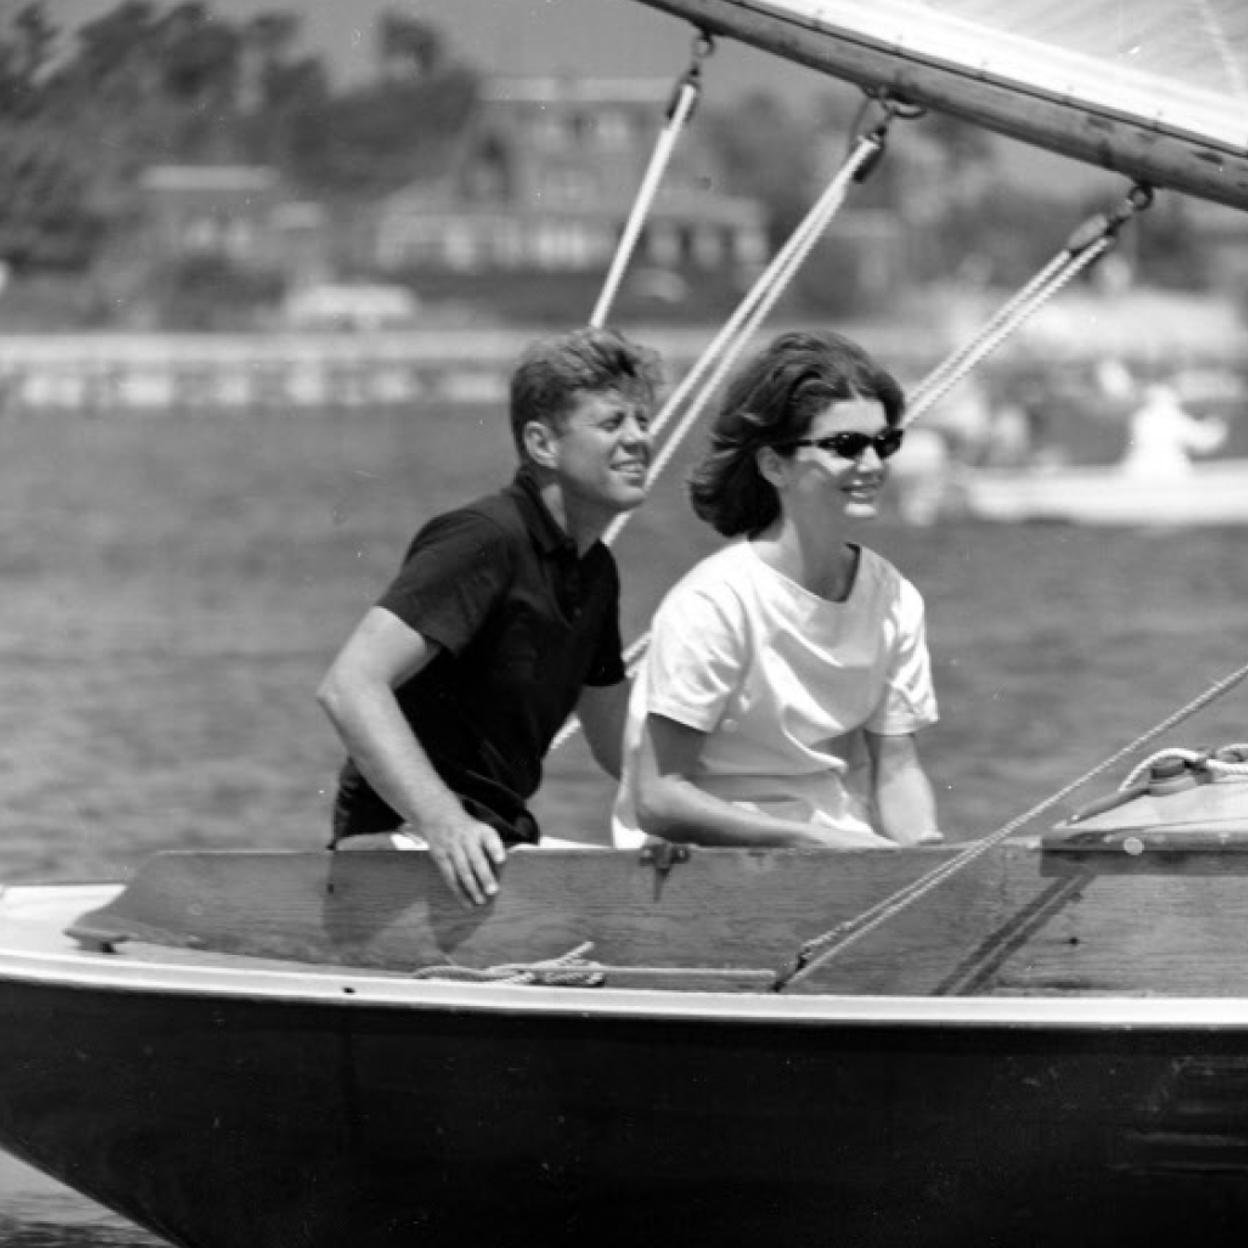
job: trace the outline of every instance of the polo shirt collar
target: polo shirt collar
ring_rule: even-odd
[[[512,484],[512,490],[527,529],[541,551],[548,554],[563,551],[569,551],[576,556],[576,545],[554,518],[542,498],[537,475],[529,465],[523,465],[518,469]]]

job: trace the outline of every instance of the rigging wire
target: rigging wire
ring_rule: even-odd
[[[933,406],[1013,333],[1050,298],[1112,248],[1123,225],[1153,204],[1153,190],[1149,187],[1138,183],[1133,185],[1123,201],[1111,210],[1094,215],[1073,231],[1062,250],[1007,302],[971,340],[953,353],[912,390],[903,426],[909,426]]]
[[[1248,663],[1215,682],[1195,698],[1071,782],[981,839],[971,842],[956,856],[857,915],[806,942],[800,950],[794,967],[788,973],[779,974],[774,991],[783,991],[818,969],[927,894],[1088,782],[1135,753],[1144,746],[1212,702],[1248,677]]]
[[[817,201],[662,408],[651,425],[652,436],[661,433],[693,391],[697,388],[680,422],[655,457],[651,467],[652,480],[663,471],[713,395],[826,229],[860,170],[877,158],[883,142],[873,134],[863,138]],[[633,513],[619,514],[604,533],[603,541],[610,546],[617,539]]]
[[[1153,203],[1152,189],[1137,183],[1117,207],[1088,219],[1071,234],[1062,250],[994,315],[978,334],[939,365],[915,387],[903,424],[908,426],[930,409],[1045,303],[1113,246],[1123,224]],[[735,358],[735,353],[718,368],[677,429],[654,460],[652,479],[661,473]],[[700,378],[700,370],[721,343],[717,338],[658,416],[652,428],[657,435]],[[782,281],[787,283],[830,218],[830,213],[804,242],[788,256],[789,269]],[[648,646],[648,632],[635,639],[624,653],[626,667],[631,675]],[[849,159],[854,171],[849,178],[860,178],[879,154],[862,150],[862,143]],[[761,314],[751,319],[736,341],[739,349],[752,333],[779,294],[770,294]],[[616,539],[632,513],[627,513],[612,522],[602,539],[609,545]],[[811,224],[817,210],[812,210],[786,248]],[[562,729],[551,748],[562,744],[576,727]],[[919,114],[898,109],[891,115],[907,117]],[[841,176],[840,172],[824,196],[831,195]],[[725,326],[720,337],[726,339],[729,326]]]
[[[756,332],[842,204],[851,182],[865,180],[883,153],[888,124],[896,117],[917,117],[924,112],[882,93],[866,92],[885,107],[885,119],[870,134],[862,136],[823,194],[668,400],[651,427],[657,436],[709,370],[710,375],[652,465],[652,480],[661,473],[746,344]],[[946,359],[915,388],[904,424],[917,420],[1006,339],[1044,303],[1114,246],[1120,227],[1153,202],[1152,188],[1137,182],[1119,207],[1085,222],[1071,235],[1062,251],[1009,300],[972,340]],[[1247,664],[1221,680],[1147,732],[1047,798],[961,851],[957,856],[872,907],[803,944],[793,968],[777,977],[775,992],[789,988],[972,863],[1056,803],[1248,677]],[[678,136],[691,115],[699,90],[700,61],[714,46],[705,33],[695,43],[694,61],[681,83],[590,324],[603,324]],[[649,641],[643,634],[624,653],[630,675]],[[553,740],[552,751],[565,743],[581,726],[572,716]],[[609,545],[616,540],[630,518],[627,512],[614,520],[602,539]]]
[[[672,434],[665,441],[651,464],[650,479],[655,480],[663,472],[709,401],[813,249],[840,208],[852,184],[864,181],[884,153],[889,127],[895,118],[917,115],[907,111],[909,106],[882,96],[878,100],[885,114],[869,133],[863,134],[814,204],[680,383],[673,391],[651,424],[651,436],[657,436],[674,418],[684,403],[689,404]],[[627,672],[632,675],[649,642],[648,632],[635,640],[623,654]],[[581,728],[578,718],[570,716],[552,740],[550,751],[560,748]],[[602,539],[608,547],[616,541],[633,513],[622,513],[607,527]]]
[[[868,134],[862,135],[821,196],[663,406],[651,427],[652,436],[659,435],[710,370],[710,379],[695,394],[676,429],[660,449],[651,466],[652,482],[666,468],[709,400],[841,206],[851,183],[865,180],[884,152],[889,125],[896,118],[916,118],[925,111],[881,93],[871,93],[856,119],[859,124],[872,100],[884,108],[884,117]],[[1114,246],[1122,226],[1153,203],[1153,189],[1137,182],[1117,207],[1089,218],[1072,232],[1062,250],[999,309],[974,338],[950,355],[914,388],[902,426],[908,426],[929,410],[1051,298]],[[631,676],[649,644],[649,633],[642,634],[623,652],[626,669]],[[552,740],[551,751],[562,747],[580,728],[578,719],[571,717]],[[603,535],[604,544],[613,545],[633,514],[617,515]]]
[[[667,111],[667,120],[656,144],[603,286],[589,321],[590,326],[600,328],[604,325],[666,169],[681,133],[693,114],[700,97],[702,62],[715,51],[711,35],[701,32],[694,38],[691,64],[677,83]]]

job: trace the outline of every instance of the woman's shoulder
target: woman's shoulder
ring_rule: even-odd
[[[749,583],[755,559],[743,541],[734,541],[705,557],[685,572],[669,589],[663,599],[662,607],[685,610],[695,603],[709,604],[722,608],[739,600],[743,587]]]
[[[705,592],[713,591],[720,587],[730,587],[737,583],[743,575],[748,575],[755,558],[749,550],[745,539],[732,541],[701,560],[684,573],[673,588]]]

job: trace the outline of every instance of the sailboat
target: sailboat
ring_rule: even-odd
[[[421,853],[159,853],[125,883],[7,886],[0,895],[0,1145],[181,1248],[613,1243],[847,1245],[1239,1243],[1248,1212],[1248,748],[1233,746],[1154,758],[1123,787],[1038,835],[1019,836],[1034,810],[977,842],[888,853],[686,849],[515,851],[489,907],[461,910]],[[1160,4],[920,3],[916,0],[645,0],[715,37],[742,39],[790,60],[1108,168],[1138,182],[1248,208],[1248,11],[1227,0],[1191,4],[1176,35]]]
[[[1241,6],[1205,0],[1190,9],[1190,23],[1163,0],[1143,0],[1130,6],[1057,4],[1020,0],[994,6],[969,0],[935,3],[889,0],[864,6],[848,1],[813,4],[798,0],[749,0],[725,5],[709,0],[644,0],[657,8],[686,18],[710,33],[739,40],[863,87],[969,121],[1010,139],[1117,173],[1135,182],[1242,209],[1248,201],[1248,85],[1243,60],[1248,23]],[[1176,457],[1173,471],[1136,471],[1136,464],[959,467],[947,483],[945,511],[994,522],[1051,521],[1097,525],[1144,526],[1242,525],[1248,522],[1248,459],[1241,457]]]

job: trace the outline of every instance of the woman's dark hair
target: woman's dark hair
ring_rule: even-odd
[[[758,533],[779,515],[780,505],[775,488],[762,475],[757,464],[757,452],[768,445],[786,454],[784,444],[805,436],[814,418],[833,402],[869,398],[881,403],[888,426],[898,425],[904,412],[904,396],[897,381],[856,344],[834,333],[789,332],[781,335],[746,364],[730,380],[710,434],[710,450],[690,476],[689,493],[694,512],[724,536]]]
[[[530,344],[513,371],[510,389],[510,422],[515,446],[524,458],[523,430],[530,421],[538,421],[559,430],[579,393],[617,391],[638,395],[652,406],[662,377],[657,353],[632,342],[618,332],[607,328],[584,327]]]

